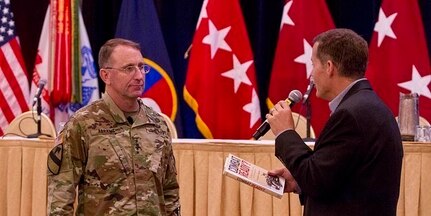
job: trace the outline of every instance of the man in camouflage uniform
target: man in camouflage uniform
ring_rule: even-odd
[[[48,215],[72,215],[76,188],[78,192],[77,215],[180,215],[179,186],[176,177],[176,170],[169,130],[166,123],[160,115],[142,102],[139,98],[143,90],[146,70],[139,45],[131,41],[120,39],[113,39],[106,42],[102,47],[99,53],[100,78],[106,83],[106,91],[101,99],[81,109],[68,121],[56,140],[56,145],[48,156]]]

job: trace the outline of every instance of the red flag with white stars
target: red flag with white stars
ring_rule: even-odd
[[[311,55],[314,37],[320,33],[335,27],[325,1],[323,0],[287,0],[284,7],[280,27],[279,39],[274,59],[269,88],[267,104],[269,108],[279,101],[287,98],[290,92],[295,89],[305,92],[309,82],[309,78],[312,71]],[[320,133],[329,116],[329,111],[328,102],[316,97],[313,90],[310,99],[312,113],[311,120],[311,124],[317,136]],[[292,110],[305,116],[305,108],[297,105]]]
[[[0,136],[4,135],[4,130],[15,117],[24,112],[29,110],[27,103],[29,95],[28,80],[23,58],[21,52],[18,36],[16,36],[15,27],[15,23],[13,19],[13,14],[10,8],[10,1],[0,1],[0,16],[1,20],[0,25]]]
[[[257,93],[254,63],[252,52],[240,6],[238,0],[226,1],[209,0],[204,2],[196,31],[193,40],[183,97],[196,114],[196,121],[198,128],[205,138],[249,139],[261,123],[259,101]]]
[[[430,64],[423,25],[417,1],[391,0],[384,0],[379,11],[379,16],[374,28],[374,32],[370,44],[370,57],[368,69],[366,75],[377,93],[391,109],[396,117],[398,114],[399,98],[400,92],[405,93],[417,92],[419,96],[419,107],[420,115],[431,121],[431,94],[430,89],[431,75]]]

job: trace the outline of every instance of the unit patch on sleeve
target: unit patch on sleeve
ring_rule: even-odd
[[[58,144],[51,150],[48,156],[47,166],[50,173],[51,173],[54,175],[60,174],[59,173],[63,157],[63,144]]]

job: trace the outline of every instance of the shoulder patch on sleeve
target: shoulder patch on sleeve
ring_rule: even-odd
[[[48,169],[51,174],[55,175],[59,174],[60,169],[61,167],[63,156],[63,144],[58,144],[52,149],[48,155],[47,166]]]

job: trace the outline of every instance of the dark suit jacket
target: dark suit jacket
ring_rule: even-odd
[[[388,215],[396,215],[396,209],[399,192],[403,151],[401,138],[397,124],[392,113],[373,91],[368,81],[364,80],[355,84],[346,94],[337,108],[329,119],[315,144],[314,151],[309,148],[295,131],[291,130],[283,132],[275,139],[275,154],[291,172],[298,183],[302,191],[301,195],[305,210],[304,215],[341,215],[349,216],[362,215],[366,216],[373,215],[379,216]]]

